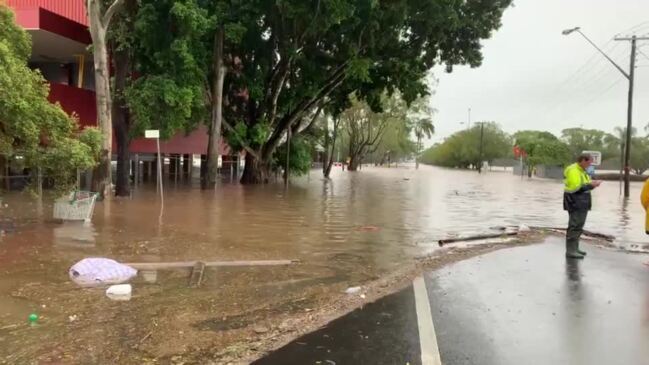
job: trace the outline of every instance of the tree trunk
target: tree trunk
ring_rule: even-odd
[[[325,178],[329,178],[333,166],[334,160],[333,162],[333,157],[330,157],[328,161],[326,161],[324,173],[324,176]]]
[[[348,171],[357,171],[359,166],[358,167],[360,159],[361,160],[360,156],[356,156],[352,155],[350,159],[348,167]]]
[[[112,132],[111,101],[107,60],[108,57],[105,42],[105,30],[100,30],[97,38],[102,40],[94,42],[93,56],[94,54],[95,78],[95,86],[97,110],[97,121],[102,137],[102,145],[99,164],[94,175],[93,189],[100,194],[100,199],[110,195],[110,188],[112,183],[111,168],[112,146]]]
[[[223,59],[224,28],[222,24],[215,34],[214,45],[214,71],[212,89],[211,114],[211,122],[209,130],[208,152],[207,159],[207,176],[203,183],[203,189],[215,189],[218,177],[218,161],[222,119],[222,115],[223,87],[226,70]]]
[[[269,178],[270,174],[269,164],[258,159],[250,153],[246,153],[245,158],[245,165],[243,173],[241,180],[240,179],[241,184],[263,184],[268,183]]]
[[[326,146],[326,152],[327,154],[323,166],[324,170],[323,170],[325,178],[329,178],[333,165],[334,161],[334,157],[336,146],[337,137],[339,121],[334,121],[333,126],[333,138],[329,137],[329,134],[327,130],[327,138],[326,142],[327,146],[331,145],[330,148]],[[327,127],[328,130],[328,124]]]
[[[129,165],[130,159],[129,148],[130,140],[129,136],[130,124],[130,112],[122,95],[126,87],[126,81],[130,74],[130,60],[127,52],[123,50],[114,52],[113,60],[114,72],[114,82],[115,92],[117,96],[114,101],[112,107],[112,118],[114,122],[113,126],[115,134],[117,151],[117,163],[115,196],[130,196],[130,172]]]
[[[112,16],[122,4],[124,0],[115,0],[103,15],[101,9],[101,1],[97,0],[87,0],[87,9],[89,24],[89,29],[92,41],[95,79],[95,87],[97,110],[97,120],[102,136],[102,146],[99,164],[94,174],[93,189],[100,194],[100,199],[109,195],[112,182],[111,171],[112,141],[111,97],[109,79],[108,56],[106,41],[107,28]]]
[[[325,120],[324,137],[325,137],[324,142],[324,147],[323,170],[323,174],[325,178],[328,178],[330,173],[331,167],[329,163],[330,159],[330,155],[333,155],[333,150],[330,154],[330,140],[331,140],[329,132],[329,125],[328,120]]]

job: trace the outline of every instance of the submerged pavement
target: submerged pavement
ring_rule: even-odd
[[[585,245],[589,255],[585,260],[565,260],[563,239],[551,236],[544,244],[500,250],[457,263],[425,275],[411,287],[361,308],[317,331],[298,339],[255,363],[259,365],[284,364],[424,364],[467,365],[562,364],[649,364],[649,267],[642,264],[648,257]]]

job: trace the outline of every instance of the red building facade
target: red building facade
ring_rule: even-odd
[[[58,102],[67,113],[77,115],[81,126],[97,126],[97,116],[94,86],[94,76],[92,55],[86,50],[91,43],[84,0],[7,0],[7,5],[14,10],[18,24],[30,33],[33,45],[30,66],[40,70],[50,85],[49,101]],[[208,141],[206,128],[200,128],[187,135],[180,133],[166,141],[161,141],[161,152],[167,154],[189,155],[194,154],[206,154]],[[155,141],[138,138],[131,142],[129,149],[132,154],[154,154],[156,150]],[[219,149],[222,155],[230,154],[228,146],[223,142]]]

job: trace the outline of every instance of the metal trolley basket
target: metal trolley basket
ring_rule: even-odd
[[[54,205],[54,211],[53,216],[55,219],[90,222],[94,209],[96,199],[98,194],[90,191],[76,191],[57,200]]]

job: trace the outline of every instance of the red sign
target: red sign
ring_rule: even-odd
[[[527,153],[521,148],[517,145],[516,144],[513,148],[513,153],[516,158],[522,157],[526,157],[527,155]]]

